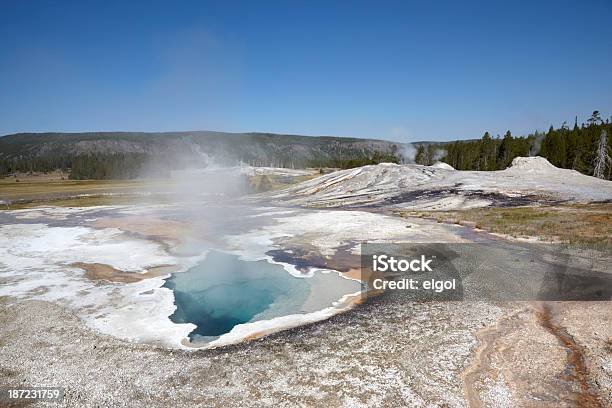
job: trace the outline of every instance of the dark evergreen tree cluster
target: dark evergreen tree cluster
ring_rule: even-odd
[[[566,123],[556,130],[552,125],[546,133],[536,132],[527,136],[514,137],[509,130],[503,137],[492,137],[487,131],[480,140],[459,141],[442,144],[432,144],[425,146],[419,146],[416,157],[416,163],[428,165],[432,164],[431,151],[442,149],[446,152],[441,160],[459,170],[499,170],[507,168],[515,157],[537,155],[545,158],[557,167],[573,169],[585,174],[593,175],[595,166],[595,159],[602,131],[612,134],[612,123],[608,120],[602,120],[599,112],[595,110],[586,123],[578,125],[577,118],[571,130]],[[612,168],[608,167],[605,174],[607,179],[611,179]],[[612,138],[607,138],[608,149],[612,151]]]
[[[436,144],[417,144],[415,156],[415,163],[428,166],[442,160],[446,153],[445,148],[440,145]]]
[[[352,155],[346,155],[324,159],[318,159],[309,161],[306,167],[313,168],[339,168],[344,169],[383,163],[400,163],[400,157],[395,153],[391,153],[387,154],[379,152],[375,152],[369,155],[364,153],[360,155],[350,154]]]
[[[514,137],[509,130],[502,138],[498,137],[494,138],[487,131],[480,140],[462,141],[453,142],[438,147],[445,150],[445,154],[442,160],[459,170],[477,170],[488,171],[505,169],[512,161],[515,157],[522,156],[530,156],[534,146],[536,138],[535,134],[524,137]]]
[[[142,173],[143,167],[148,158],[147,154],[135,153],[115,153],[113,154],[89,154],[76,156],[73,160],[70,175],[70,179],[78,180],[93,179],[131,179],[139,177]]]
[[[35,157],[21,156],[14,158],[0,158],[0,175],[5,175],[17,172],[29,173],[34,172],[45,173],[59,169],[66,172],[72,166],[72,158],[67,155],[43,155],[45,156]]]

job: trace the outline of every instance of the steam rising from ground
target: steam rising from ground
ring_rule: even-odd
[[[412,143],[405,143],[399,145],[399,153],[401,157],[401,160],[402,164],[406,164],[413,163],[415,162],[416,150],[416,149]]]
[[[413,143],[405,143],[397,146],[399,147],[398,151],[401,164],[411,164],[416,162],[416,158],[417,150]],[[447,154],[446,150],[441,148],[435,148],[432,155],[432,161],[434,162],[442,160]],[[426,146],[426,152],[428,148],[429,150],[429,146]]]
[[[438,149],[435,149],[433,156],[434,161],[439,161],[443,159],[446,155],[447,154],[446,150],[440,148],[436,148]]]
[[[213,201],[219,204],[228,202],[249,192],[248,179],[239,165],[229,159],[212,156],[203,152],[198,144],[193,144],[193,149],[188,153],[174,153],[170,160],[150,157],[143,167],[140,176],[154,181],[150,183],[149,192],[154,197],[158,195],[162,197],[170,198],[172,202],[187,203],[193,210],[206,211],[201,206],[204,201]],[[167,177],[160,178],[160,174]]]

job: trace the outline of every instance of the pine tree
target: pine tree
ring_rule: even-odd
[[[513,139],[510,131],[508,130],[505,134],[502,140],[499,148],[498,157],[498,162],[503,169],[510,163],[510,157],[512,156],[513,146]]]
[[[436,147],[433,145],[428,145],[427,150],[426,156],[426,160],[424,164],[431,166],[434,162],[435,154]]]
[[[602,118],[601,120],[600,112],[598,111],[594,111],[589,119],[587,119],[587,123],[589,123],[589,125],[597,125],[603,123]]]
[[[480,149],[479,161],[478,168],[480,170],[496,170],[496,159],[495,155],[496,141],[490,136],[489,132],[485,132],[481,140]]]
[[[417,149],[417,152],[415,158],[415,163],[420,164],[425,164],[425,158],[426,160],[425,153],[425,148],[423,145],[419,145]]]

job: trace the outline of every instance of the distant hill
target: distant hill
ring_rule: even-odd
[[[612,178],[612,163],[608,156],[612,149],[612,123],[602,121],[597,110],[586,123],[579,127],[576,121],[573,129],[563,126],[557,130],[552,127],[545,133],[537,132],[524,136],[513,136],[509,131],[502,137],[492,137],[487,131],[482,138],[444,142],[423,141],[406,144],[382,140],[323,136],[319,137],[262,133],[232,133],[205,131],[154,133],[120,132],[74,133],[22,133],[0,137],[0,176],[17,172],[45,172],[57,169],[69,170],[72,179],[117,179],[167,175],[170,170],[211,165],[235,165],[241,163],[255,166],[295,168],[320,167],[349,168],[385,162],[414,162],[425,165],[431,165],[440,160],[459,170],[501,170],[507,168],[515,157],[539,155],[546,158],[555,166],[574,170],[608,180]]]
[[[380,140],[323,136],[319,137],[262,133],[231,133],[206,131],[154,133],[134,132],[57,133],[21,133],[0,137],[0,172],[6,174],[15,171],[47,171],[59,168],[72,168],[73,172],[85,170],[82,174],[75,174],[73,178],[128,178],[137,176],[142,168],[154,162],[164,169],[183,168],[191,165],[210,164],[231,165],[241,163],[257,166],[265,166],[299,168],[310,167],[352,167],[357,165],[400,160],[401,144]],[[98,167],[99,171],[92,171],[93,167]]]

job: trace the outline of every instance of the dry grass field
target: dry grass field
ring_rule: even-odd
[[[0,199],[3,209],[13,209],[53,203],[53,205],[70,206],[84,206],[114,203],[118,200],[123,201],[143,192],[153,185],[153,181],[135,180],[69,180],[65,178],[57,177],[58,173],[44,175],[20,175],[16,177],[7,177],[0,179]]]
[[[607,247],[612,247],[612,203],[593,203],[556,206],[543,206],[504,208],[484,208],[456,211],[429,212],[425,211],[400,211],[399,215],[433,219],[443,222],[470,226],[497,234],[502,234],[517,238],[536,238],[546,241],[554,241],[580,245]]]
[[[28,174],[24,173],[0,178],[0,209],[19,209],[51,204],[56,206],[77,207],[113,204],[126,204],[145,199],[147,195],[155,194],[161,191],[171,191],[171,187],[177,180],[167,179],[104,180],[68,180],[68,174],[57,171],[52,172]],[[313,171],[312,175],[292,176],[285,176],[272,174],[266,175],[249,175],[247,187],[249,193],[257,193],[285,188],[291,185],[316,177],[319,173]],[[162,195],[156,196],[156,201],[172,200],[172,197]]]

